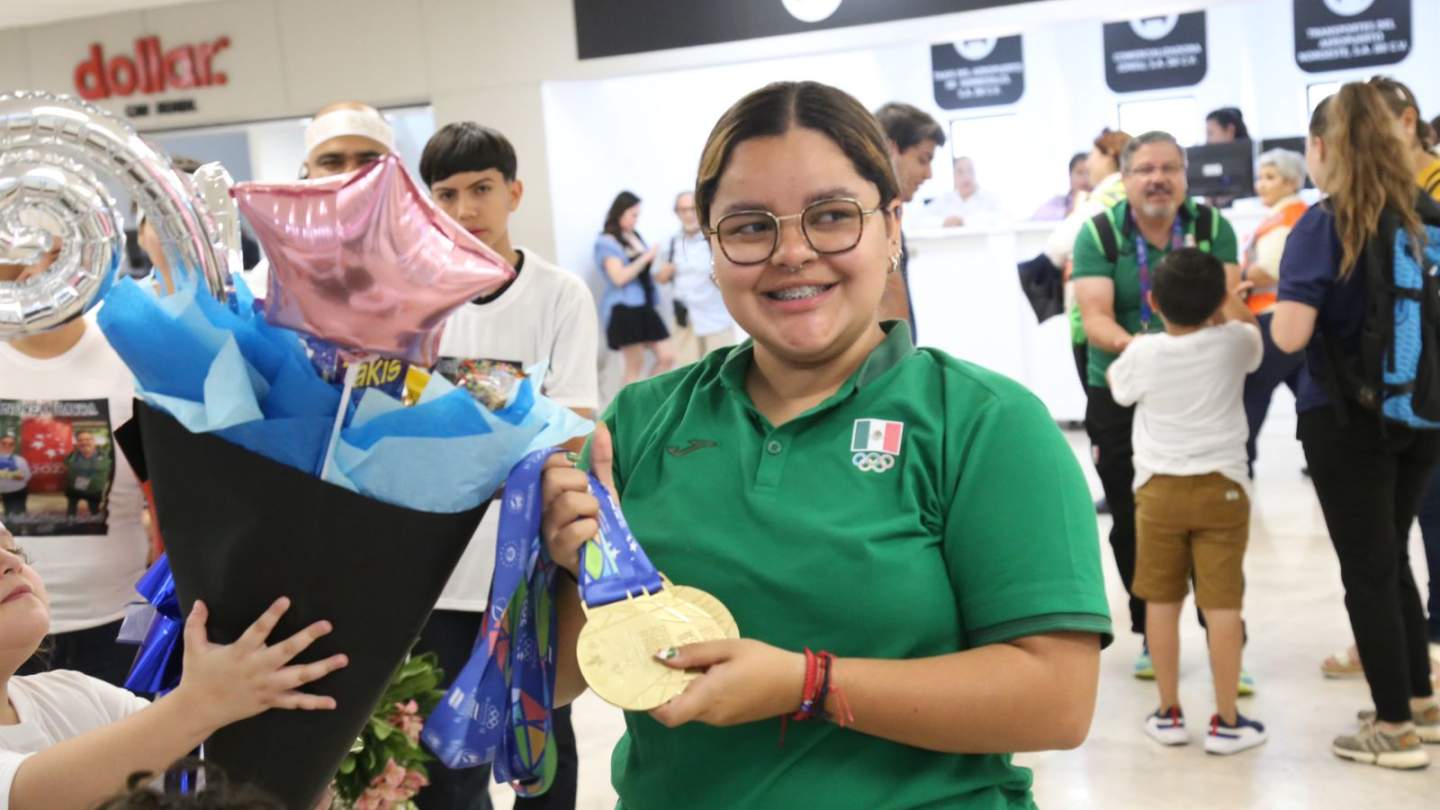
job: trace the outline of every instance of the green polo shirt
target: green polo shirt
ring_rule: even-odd
[[[1041,402],[1022,385],[932,349],[916,350],[903,323],[887,323],[888,336],[835,395],[792,421],[775,428],[756,410],[744,388],[753,344],[707,355],[700,363],[624,388],[605,415],[615,439],[615,476],[627,520],[654,563],[675,582],[699,587],[719,597],[733,612],[743,635],[795,652],[807,647],[846,657],[906,659],[940,655],[1060,630],[1111,634],[1093,508],[1079,464]],[[611,774],[624,810],[814,807],[857,808],[1032,808],[1030,773],[1005,755],[953,755],[926,751],[820,722],[791,724],[782,748],[778,718],[725,729],[695,723],[668,730],[643,713],[626,713],[627,732],[614,751]]]
[[[1116,233],[1119,252],[1116,263],[1108,262],[1093,219],[1078,234],[1072,255],[1074,280],[1089,277],[1112,279],[1114,285],[1114,310],[1116,321],[1128,332],[1136,334],[1142,331],[1140,283],[1135,241],[1139,233],[1129,224],[1129,201],[1122,201],[1107,210]],[[1216,209],[1211,241],[1207,251],[1225,263],[1238,263],[1238,241],[1232,225]],[[1090,344],[1088,350],[1088,384],[1095,387],[1109,387],[1104,374],[1117,355]],[[1193,244],[1195,219],[1197,204],[1188,199],[1181,212],[1188,244]],[[1147,251],[1153,280],[1153,270],[1169,250],[1169,245],[1155,246],[1147,242]],[[1156,312],[1149,323],[1149,332],[1164,332],[1164,325]]]

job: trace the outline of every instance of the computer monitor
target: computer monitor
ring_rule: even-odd
[[[1302,136],[1293,137],[1271,138],[1261,140],[1258,156],[1274,149],[1284,149],[1295,152],[1303,156],[1306,150],[1306,138]],[[1307,174],[1303,188],[1313,188],[1314,186]]]
[[[1187,173],[1189,192],[1192,196],[1227,199],[1253,196],[1255,165],[1254,144],[1248,140],[1238,140],[1230,143],[1209,144],[1189,147],[1186,151],[1188,164]]]

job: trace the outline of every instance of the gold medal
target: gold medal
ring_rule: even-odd
[[[587,622],[577,641],[577,657],[581,671],[590,687],[604,700],[624,710],[647,711],[658,707],[679,695],[698,674],[670,668],[657,660],[656,655],[662,650],[706,641],[737,637],[729,635],[730,627],[723,626],[707,609],[692,601],[678,597],[673,587],[661,591],[593,608],[586,607]]]
[[[707,592],[691,586],[677,586],[672,583],[662,574],[666,589],[673,592],[676,599],[694,604],[712,617],[720,628],[725,639],[736,639],[740,638],[738,625],[729,610],[718,598]]]

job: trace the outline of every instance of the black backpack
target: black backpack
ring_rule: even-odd
[[[1038,322],[1043,322],[1049,318],[1064,313],[1064,289],[1061,270],[1054,265],[1045,253],[1041,253],[1028,261],[1018,263],[1017,268],[1022,289],[1034,311]]]

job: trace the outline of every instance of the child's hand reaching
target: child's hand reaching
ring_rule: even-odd
[[[283,641],[269,646],[265,643],[290,605],[290,599],[280,598],[258,618],[236,642],[226,645],[211,644],[206,633],[207,608],[197,600],[186,622],[184,665],[181,683],[176,690],[145,708],[26,757],[15,772],[8,798],[0,795],[0,806],[14,810],[81,810],[95,806],[122,786],[137,771],[163,772],[178,758],[193,750],[219,728],[270,709],[334,709],[334,698],[303,693],[297,690],[347,665],[346,655],[336,655],[311,664],[291,665],[290,661],[331,630],[329,622],[317,622]],[[90,707],[87,717],[100,707]]]
[[[207,609],[203,602],[195,603],[187,620],[184,633],[185,648],[182,679],[173,696],[187,702],[192,710],[213,730],[273,708],[313,710],[335,709],[334,698],[300,692],[300,687],[318,680],[348,664],[347,656],[340,654],[310,664],[288,665],[294,658],[332,629],[328,621],[319,621],[279,643],[267,646],[268,638],[290,605],[290,599],[281,597],[232,644],[219,645],[209,642],[206,631]]]

